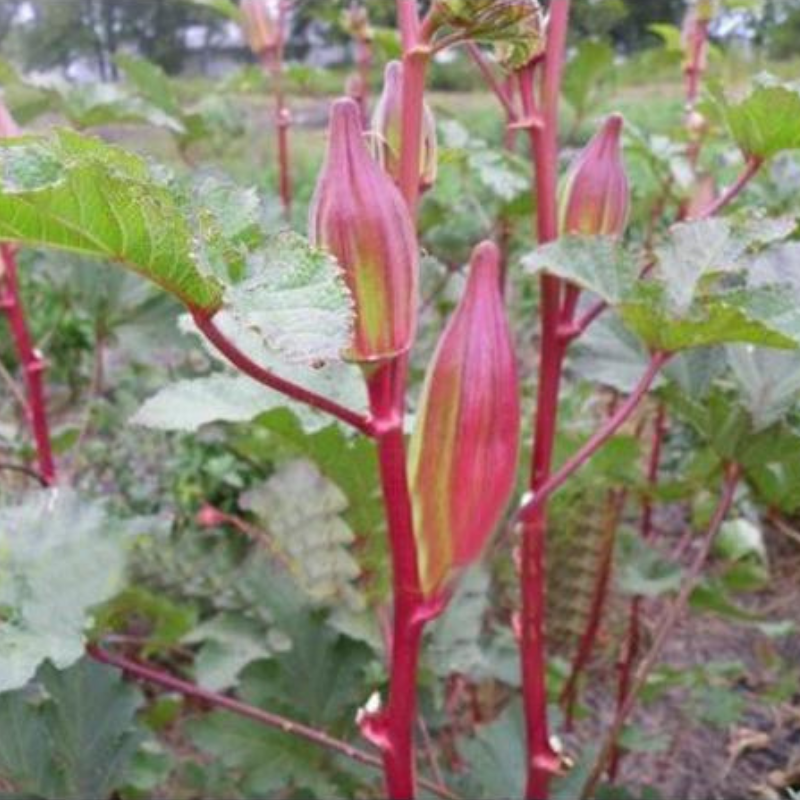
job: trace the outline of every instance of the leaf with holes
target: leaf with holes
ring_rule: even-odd
[[[227,289],[225,301],[231,312],[241,325],[259,334],[270,348],[293,360],[307,362],[341,358],[340,354],[349,344],[352,336],[353,304],[337,261],[325,251],[311,247],[306,240],[296,234],[286,233],[273,239],[270,244],[251,257],[247,275],[243,281]]]

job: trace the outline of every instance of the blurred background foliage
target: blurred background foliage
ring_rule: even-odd
[[[114,57],[120,51],[137,53],[155,62],[172,75],[185,70],[209,74],[221,58],[247,63],[246,47],[230,21],[208,9],[183,0],[0,0],[0,53],[30,71],[71,70],[106,79],[118,78]],[[621,52],[633,52],[658,42],[649,27],[655,23],[678,23],[683,12],[684,0],[575,0],[573,36],[609,37]],[[346,34],[338,24],[350,0],[299,0],[294,6],[289,53],[294,59],[319,59],[319,44],[325,43],[322,56],[328,66],[345,63],[351,58]],[[759,10],[732,11],[717,31],[766,45],[770,54],[778,59],[795,56],[800,29],[800,0],[766,0]],[[382,0],[368,0],[371,21],[379,32],[393,25],[393,5]],[[758,15],[759,26],[752,24]]]

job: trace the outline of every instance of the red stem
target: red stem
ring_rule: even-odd
[[[19,290],[15,252],[9,244],[1,244],[0,251],[3,268],[0,274],[0,308],[7,316],[15,346],[24,374],[27,393],[26,416],[34,436],[39,470],[42,479],[48,485],[54,484],[56,476],[56,468],[53,454],[48,421],[43,381],[44,361],[34,345],[27,324]]]
[[[744,169],[737,179],[713,202],[699,214],[699,219],[707,219],[714,216],[736,199],[761,168],[764,162],[763,159],[755,156],[750,156],[747,160]]]
[[[391,646],[389,695],[385,710],[365,720],[364,729],[382,749],[387,795],[394,800],[413,800],[416,793],[414,730],[417,717],[417,671],[424,624],[436,613],[427,608],[421,587],[407,470],[406,448],[403,427],[406,395],[408,362],[407,356],[402,356],[376,368],[367,378],[371,411],[376,424],[379,465],[392,563],[394,614]],[[425,81],[429,55],[425,42],[420,40],[420,23],[416,0],[397,0],[398,21],[404,50],[403,63],[402,122],[399,177],[399,186],[411,215],[415,219],[419,195],[419,166],[421,158]]]
[[[671,357],[670,353],[660,352],[653,354],[648,368],[631,394],[591,437],[582,448],[571,457],[555,472],[542,482],[532,496],[517,513],[517,519],[525,523],[529,523],[536,518],[552,494],[557,490],[575,473],[629,420],[651,387],[662,367]]]
[[[691,36],[689,61],[685,70],[686,78],[686,89],[687,105],[689,110],[693,109],[699,95],[700,85],[704,71],[703,66],[706,60],[705,52],[708,44],[708,20],[695,21]]]
[[[469,55],[480,71],[487,85],[502,105],[504,109],[509,123],[513,123],[517,118],[517,112],[514,106],[512,97],[495,75],[483,52],[478,45],[470,41],[465,46]]]
[[[213,316],[198,310],[191,310],[196,325],[203,334],[228,361],[240,371],[262,384],[295,400],[306,404],[329,414],[368,436],[376,436],[376,427],[371,419],[313,392],[309,391],[278,376],[254,362],[233,343],[216,324]]]
[[[275,100],[275,126],[277,142],[279,181],[279,192],[284,215],[288,221],[291,217],[292,198],[293,192],[291,179],[289,130],[291,126],[291,113],[286,103],[284,84],[284,60],[285,34],[284,29],[287,4],[284,0],[280,0],[278,12],[278,29],[277,44],[275,48],[264,52],[261,63],[273,80]]]
[[[528,758],[525,796],[529,800],[546,800],[550,779],[559,766],[559,760],[550,743],[547,709],[544,628],[544,553],[547,522],[546,506],[543,502],[536,505],[535,512],[526,518],[523,533],[521,564],[522,614],[521,664]],[[541,126],[527,128],[536,169],[537,231],[540,245],[558,238],[557,190],[558,164],[558,107],[571,0],[552,0],[541,96]],[[541,322],[540,365],[530,488],[537,496],[547,479],[551,468],[558,413],[558,400],[564,353],[558,334],[561,305],[561,281],[545,273],[541,279]],[[532,120],[539,116],[533,85],[534,65],[520,71],[519,80],[524,115]]]
[[[413,735],[417,711],[416,677],[421,639],[426,620],[425,603],[421,588],[406,465],[406,452],[403,425],[402,393],[398,390],[397,382],[405,379],[404,368],[400,359],[378,368],[368,379],[371,410],[380,431],[377,440],[381,480],[392,561],[394,615],[391,648],[391,677],[388,703],[378,722],[380,729],[374,740],[382,747],[388,797],[398,800],[415,797],[415,760]]]
[[[115,667],[138,680],[154,684],[181,695],[202,701],[214,707],[223,709],[305,740],[367,766],[380,769],[383,765],[380,758],[316,729],[287,718],[247,704],[230,697],[208,690],[174,676],[164,671],[113,653],[97,645],[89,645],[86,650],[89,656],[98,662]],[[445,788],[422,778],[420,782],[428,790],[447,800],[452,800],[456,796]]]
[[[697,553],[688,570],[677,595],[657,627],[650,649],[637,669],[626,697],[617,712],[614,721],[603,740],[593,768],[580,796],[580,800],[587,800],[594,795],[596,788],[604,773],[626,723],[635,706],[638,696],[659,659],[676,625],[688,606],[691,595],[701,580],[703,569],[710,554],[715,539],[734,502],[735,494],[741,475],[740,466],[731,464],[726,468],[721,497],[711,522],[701,542]]]

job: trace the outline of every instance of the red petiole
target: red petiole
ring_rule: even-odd
[[[50,485],[56,481],[56,467],[52,450],[43,380],[45,365],[41,355],[34,346],[27,323],[20,296],[15,253],[10,244],[0,244],[0,255],[2,264],[0,271],[0,309],[6,314],[14,342],[24,374],[27,396],[25,412],[35,440],[39,474],[44,483]]]

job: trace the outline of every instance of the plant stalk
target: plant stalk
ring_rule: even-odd
[[[417,671],[424,624],[433,614],[427,610],[421,587],[407,469],[406,445],[403,427],[407,387],[408,355],[403,355],[377,367],[367,376],[371,413],[375,422],[380,473],[391,555],[394,615],[391,642],[389,695],[385,709],[366,721],[364,730],[382,749],[387,796],[393,800],[413,800],[416,794],[416,772],[414,734],[417,716]],[[400,153],[399,187],[412,217],[416,221],[419,190],[425,82],[429,53],[420,39],[420,22],[416,0],[397,0],[398,23],[403,45],[402,127]]]
[[[293,399],[329,414],[366,435],[371,437],[375,435],[375,426],[370,418],[282,378],[254,362],[234,344],[215,323],[214,316],[195,309],[191,309],[194,321],[198,328],[208,340],[237,369],[260,383]]]
[[[383,764],[380,758],[314,728],[224,695],[203,688],[156,668],[113,653],[97,645],[91,645],[87,647],[87,654],[95,661],[118,668],[135,679],[161,686],[168,690],[203,702],[214,707],[223,709],[305,740],[369,767],[381,769]],[[429,791],[446,800],[456,800],[457,796],[444,787],[422,778],[419,783]]]
[[[662,368],[673,355],[665,352],[656,352],[651,358],[649,366],[637,385],[629,396],[580,449],[559,468],[541,483],[538,490],[521,508],[517,513],[517,519],[528,524],[540,513],[541,508],[545,506],[550,496],[564,484],[575,473],[629,420],[651,387]]]
[[[526,722],[527,760],[525,797],[529,800],[547,800],[550,777],[559,769],[560,759],[551,746],[548,721],[544,631],[545,593],[544,556],[547,521],[546,504],[538,503],[533,514],[527,517],[522,532],[521,573],[522,610],[521,661],[523,698]],[[555,240],[558,236],[557,188],[558,172],[558,106],[570,10],[570,0],[553,0],[550,7],[547,48],[544,59],[539,116],[533,85],[534,64],[520,72],[520,91],[524,115],[532,119],[541,116],[542,126],[528,128],[536,175],[534,188],[537,202],[536,226],[540,245]],[[561,280],[545,273],[541,278],[541,349],[535,430],[530,482],[530,489],[537,497],[551,470],[558,415],[558,402],[565,349],[558,337],[562,290]]]
[[[379,431],[377,442],[380,472],[392,562],[394,613],[390,663],[391,676],[387,707],[379,714],[379,729],[372,738],[383,751],[387,796],[393,800],[404,800],[415,797],[415,774],[414,729],[417,716],[416,677],[422,635],[426,619],[424,611],[425,603],[421,588],[406,463],[406,451],[403,427],[403,394],[395,384],[406,379],[400,358],[376,368],[368,378],[370,406]]]
[[[33,434],[37,456],[39,475],[47,485],[54,484],[56,477],[56,467],[53,453],[47,413],[43,377],[45,365],[41,355],[34,346],[27,323],[20,295],[16,259],[14,251],[8,243],[0,244],[0,257],[2,261],[2,268],[0,272],[0,307],[6,314],[14,343],[24,375],[27,396],[25,406],[25,415]]]
[[[265,51],[262,57],[262,66],[273,80],[275,107],[275,128],[277,144],[277,160],[279,180],[279,193],[284,216],[287,221],[291,219],[293,195],[290,162],[290,141],[291,113],[286,102],[286,96],[284,82],[284,60],[286,15],[289,4],[288,0],[279,0],[277,23],[278,27],[277,46],[272,50]]]
[[[701,581],[703,569],[709,556],[715,539],[733,504],[741,476],[741,468],[736,464],[729,464],[725,470],[721,496],[713,517],[688,570],[677,595],[664,615],[656,630],[650,650],[637,668],[628,692],[603,740],[593,768],[580,794],[580,800],[589,800],[593,795],[597,786],[616,747],[625,725],[635,707],[637,699],[659,659],[676,625],[688,607],[691,595]]]

